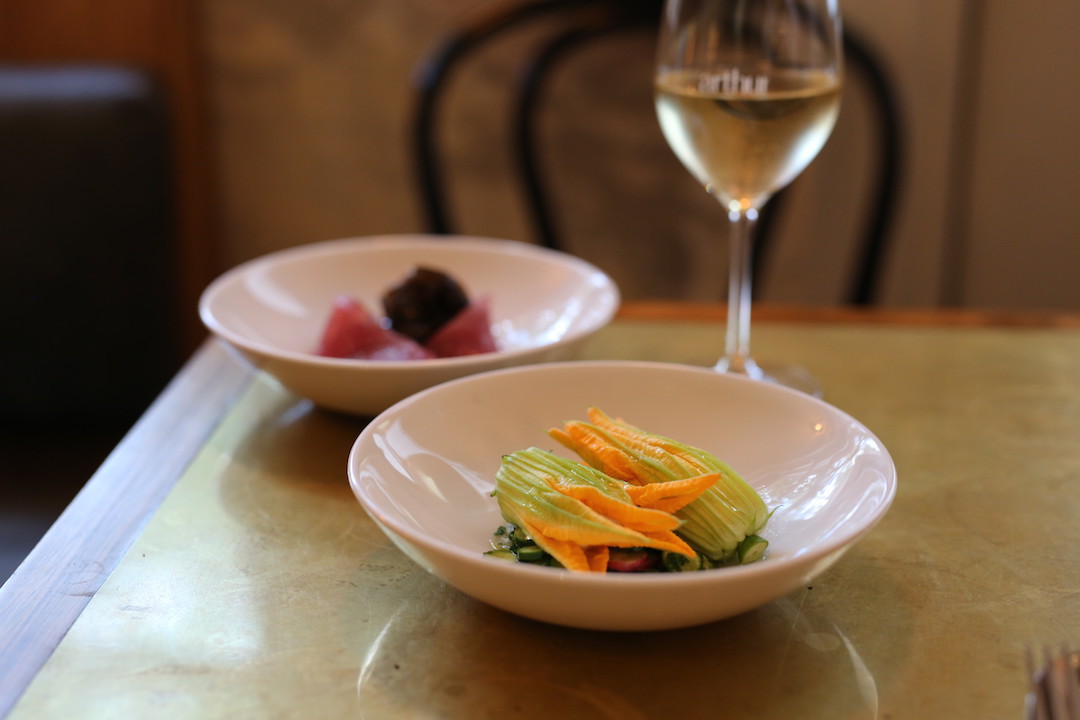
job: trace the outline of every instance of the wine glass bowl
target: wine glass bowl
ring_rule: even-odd
[[[777,381],[820,395],[820,390],[806,372],[796,368],[766,371],[750,356],[749,339],[751,291],[750,280],[752,229],[762,207],[775,192],[789,184],[815,158],[831,134],[839,112],[842,77],[842,51],[840,19],[836,0],[665,0],[655,78],[656,111],[664,137],[682,164],[725,209],[730,223],[730,254],[727,337],[724,357],[716,364],[716,369]]]

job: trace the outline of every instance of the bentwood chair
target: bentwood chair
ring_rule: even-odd
[[[527,28],[544,27],[547,36],[529,56],[520,58],[521,70],[516,86],[506,90],[512,94],[511,138],[518,176],[537,243],[560,250],[563,245],[549,183],[540,166],[537,119],[545,98],[546,84],[559,63],[570,62],[580,49],[622,32],[656,33],[662,0],[532,0],[506,4],[453,30],[424,58],[417,70],[412,142],[417,182],[427,230],[440,235],[459,231],[448,202],[448,175],[439,138],[442,119],[441,107],[452,77],[480,50],[498,39]],[[863,87],[873,112],[876,141],[872,195],[858,247],[855,271],[844,300],[853,305],[873,304],[882,271],[901,173],[902,131],[897,100],[886,71],[871,47],[851,27],[845,27],[845,60],[850,77]],[[755,274],[767,265],[775,223],[785,204],[786,188],[768,203],[759,222],[755,242]]]

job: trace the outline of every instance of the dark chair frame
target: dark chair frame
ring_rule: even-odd
[[[559,26],[525,66],[517,89],[512,131],[513,148],[527,208],[539,244],[555,249],[562,248],[551,201],[538,158],[536,121],[546,82],[559,62],[584,44],[609,35],[630,31],[657,31],[662,0],[528,0],[501,7],[450,33],[417,68],[412,137],[416,175],[426,228],[433,234],[451,234],[457,231],[447,200],[444,164],[437,137],[441,104],[451,77],[474,51],[500,36],[531,22],[557,17]],[[864,226],[853,281],[844,301],[855,306],[873,304],[883,271],[887,242],[902,173],[903,136],[897,99],[886,70],[868,44],[847,28],[844,34],[845,62],[867,88],[879,137],[880,151],[869,210]],[[754,273],[759,275],[773,244],[771,238],[790,189],[783,190],[767,204],[758,223],[754,246]]]

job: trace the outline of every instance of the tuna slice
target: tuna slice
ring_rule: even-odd
[[[488,298],[484,297],[474,300],[444,325],[425,343],[425,347],[439,357],[454,357],[492,352],[497,349],[492,332]]]
[[[317,354],[328,357],[379,360],[405,360],[428,359],[434,357],[433,353],[409,338],[383,327],[357,300],[349,296],[342,295],[336,299],[317,349]]]

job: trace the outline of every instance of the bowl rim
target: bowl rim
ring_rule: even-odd
[[[575,586],[607,586],[626,583],[670,585],[676,587],[692,587],[747,578],[765,577],[814,564],[836,553],[843,552],[876,526],[886,514],[897,494],[898,480],[896,466],[887,448],[877,435],[850,414],[825,401],[786,387],[716,371],[710,368],[665,362],[633,360],[586,360],[556,362],[492,370],[445,382],[414,394],[390,406],[370,422],[356,438],[348,456],[347,473],[351,489],[364,510],[382,525],[416,545],[479,567],[479,563],[497,562],[482,555],[416,532],[368,505],[362,495],[358,476],[361,460],[361,448],[383,420],[430,396],[459,385],[481,383],[493,376],[546,373],[557,373],[567,368],[583,369],[594,368],[678,372],[713,378],[710,382],[746,384],[767,393],[786,393],[812,405],[817,405],[845,420],[874,441],[885,462],[885,491],[873,515],[854,526],[842,529],[824,542],[804,547],[785,557],[744,565],[716,568],[720,572],[654,573],[577,573],[558,568],[507,562],[492,566],[492,571],[536,579],[547,578]]]
[[[620,306],[621,294],[616,283],[606,272],[586,260],[564,252],[520,241],[467,235],[442,235],[409,233],[348,237],[309,243],[286,248],[250,259],[227,270],[210,282],[200,295],[198,306],[199,317],[208,330],[239,348],[263,357],[299,362],[317,367],[362,369],[380,372],[413,372],[428,369],[506,362],[570,345],[594,333],[612,321]],[[584,277],[599,279],[597,286],[607,301],[607,307],[587,324],[553,341],[539,345],[465,356],[414,360],[375,360],[325,357],[313,353],[284,349],[249,338],[227,326],[215,312],[213,303],[226,289],[254,271],[288,261],[361,251],[365,249],[424,249],[435,245],[468,252],[482,251],[491,254],[506,254],[543,259],[573,269]]]

